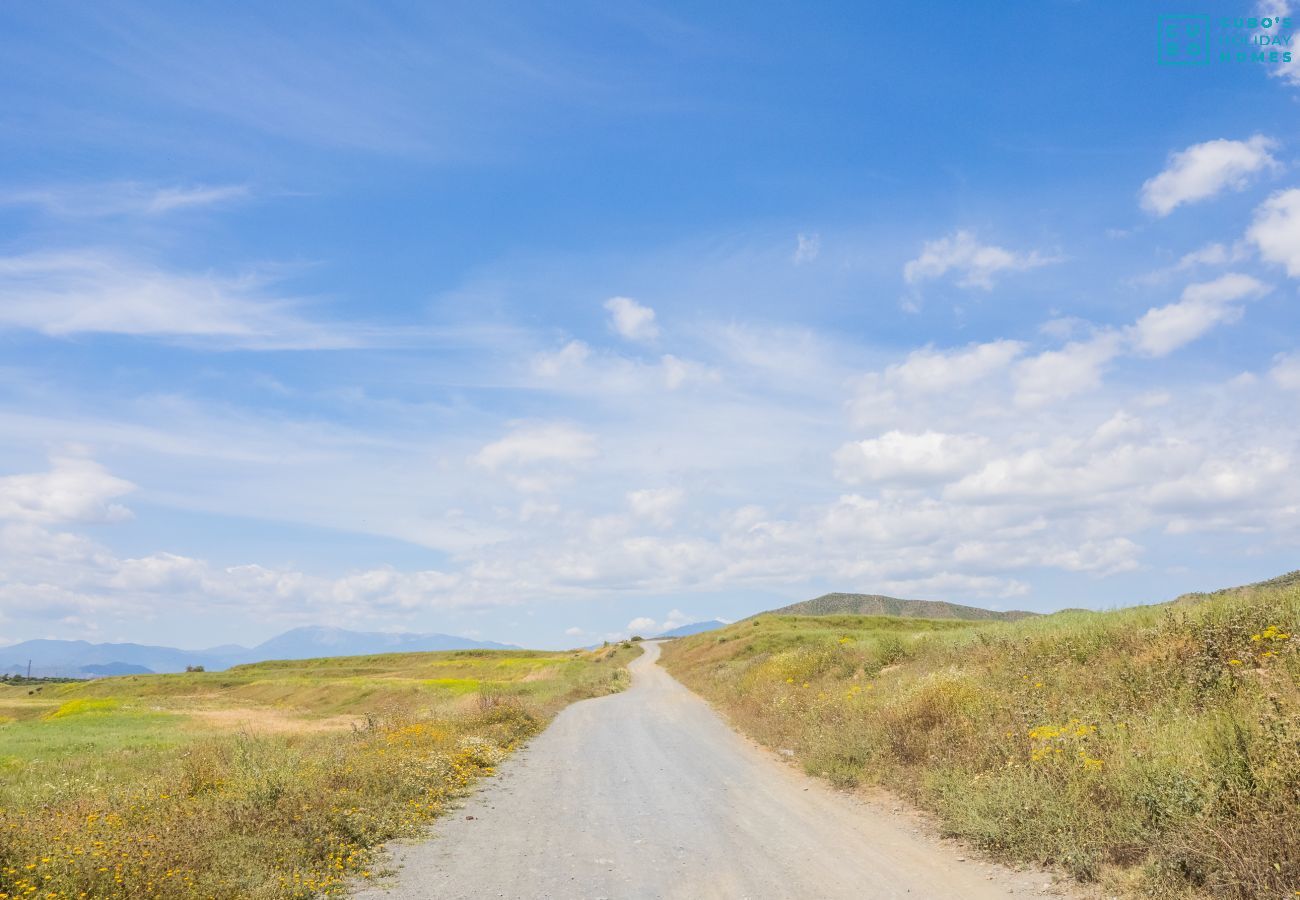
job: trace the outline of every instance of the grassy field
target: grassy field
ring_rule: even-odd
[[[664,663],[678,678],[726,710],[735,725],[771,747],[789,749],[808,771],[844,786],[880,783],[935,812],[946,829],[1007,859],[1058,865],[1084,881],[1100,881],[1116,892],[1157,897],[1270,898],[1300,896],[1300,639],[1300,580],[1293,576],[1256,586],[1183,599],[1173,604],[1103,613],[1072,612],[1011,623],[979,623],[862,617],[762,617],[673,642],[665,648]]]
[[[389,655],[255,664],[217,673],[121,677],[80,684],[0,686],[0,898],[302,898],[343,893],[350,881],[371,877],[384,841],[414,833],[573,700],[619,691],[627,682],[626,662],[639,651],[627,645],[580,653],[484,651]]]

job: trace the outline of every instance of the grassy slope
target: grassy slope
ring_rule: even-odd
[[[1036,615],[1022,611],[997,611],[941,601],[911,600],[878,595],[835,592],[770,611],[774,615],[819,616],[839,614],[947,619],[1013,621]]]
[[[579,654],[514,651],[464,651],[263,663],[219,673],[121,677],[84,684],[0,687],[0,897],[288,898],[337,893],[372,864],[377,846],[416,829],[570,701],[619,689],[626,682],[625,664],[638,650],[628,647]]]
[[[680,679],[725,709],[736,725],[770,746],[792,749],[808,770],[844,785],[880,782],[938,813],[948,830],[1008,858],[1058,864],[1084,880],[1103,880],[1113,888],[1152,896],[1281,897],[1300,890],[1300,643],[1292,635],[1300,626],[1300,586],[1293,578],[1170,604],[1105,613],[1072,612],[1011,623],[945,623],[906,619],[761,617],[716,632],[680,639],[665,647],[664,662]]]

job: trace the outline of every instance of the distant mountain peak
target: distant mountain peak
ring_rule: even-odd
[[[727,623],[716,619],[686,624],[661,633],[654,637],[658,638],[667,638],[682,637],[713,630],[724,627]]]
[[[33,674],[67,677],[102,675],[183,672],[189,666],[202,666],[209,671],[218,671],[234,665],[278,659],[301,659],[334,656],[362,656],[398,652],[428,652],[470,649],[518,649],[510,645],[435,633],[425,634],[350,631],[336,626],[300,626],[276,636],[251,649],[236,645],[227,645],[201,650],[189,650],[129,643],[97,644],[81,640],[31,640],[0,649],[0,671],[23,673],[30,659]]]

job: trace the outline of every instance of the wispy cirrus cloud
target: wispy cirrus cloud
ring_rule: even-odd
[[[302,299],[280,296],[269,289],[271,279],[264,275],[223,276],[205,272],[181,272],[133,260],[111,251],[92,249],[0,257],[0,329],[28,330],[56,338],[98,333],[209,341],[248,348],[280,349],[305,348],[319,349],[358,346],[359,339],[331,326],[315,323],[301,315]]]
[[[60,185],[32,188],[0,190],[0,206],[32,207],[54,216],[69,218],[106,218],[132,216],[155,217],[182,211],[220,206],[249,198],[252,192],[247,185],[212,185],[166,186],[127,181],[84,185]]]

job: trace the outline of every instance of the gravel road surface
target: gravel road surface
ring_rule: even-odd
[[[929,836],[910,813],[830,789],[738,735],[706,704],[657,666],[659,647],[648,642],[645,654],[632,663],[633,682],[628,692],[572,704],[526,748],[515,754],[463,807],[438,823],[432,840],[394,848],[398,871],[386,884],[367,887],[360,897],[388,900],[510,898],[514,900],[651,900],[786,900],[909,898],[972,900],[1058,893],[1041,873],[1014,872],[978,861],[972,854]]]

